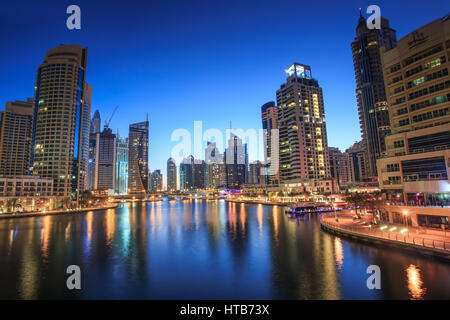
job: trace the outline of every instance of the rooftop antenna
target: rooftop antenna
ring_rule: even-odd
[[[148,113],[147,111],[146,118],[147,123],[148,121]]]

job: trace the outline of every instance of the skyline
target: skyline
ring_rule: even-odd
[[[174,2],[144,4],[124,13],[116,3],[108,3],[108,11],[99,19],[92,12],[102,12],[100,3],[90,4],[80,0],[82,15],[82,30],[70,31],[65,28],[65,9],[68,4],[64,2],[50,8],[29,3],[30,11],[25,11],[18,5],[8,5],[6,12],[2,12],[1,35],[10,46],[6,52],[2,52],[1,66],[4,71],[0,77],[1,103],[3,109],[7,101],[23,100],[32,97],[37,66],[42,63],[42,56],[50,48],[62,43],[77,43],[88,48],[87,82],[93,85],[92,116],[96,108],[100,110],[103,122],[110,117],[115,105],[120,106],[110,125],[114,132],[126,137],[129,124],[143,121],[148,111],[150,124],[150,136],[149,165],[151,170],[160,169],[164,172],[171,148],[178,143],[169,140],[174,129],[183,128],[193,132],[194,121],[203,120],[203,129],[216,128],[225,131],[231,119],[234,128],[261,129],[260,106],[275,99],[275,93],[286,78],[284,71],[293,61],[310,65],[317,80],[324,91],[325,111],[330,146],[344,150],[360,139],[356,101],[354,76],[350,44],[353,40],[359,15],[358,7],[367,8],[369,1],[352,1],[342,6],[332,5],[326,6],[315,4],[304,5],[311,14],[302,22],[282,21],[287,25],[278,26],[279,19],[257,21],[263,17],[270,17],[269,12],[275,16],[289,5],[280,8],[268,1],[256,9],[248,2],[220,8],[223,2],[207,3],[201,1],[173,7]],[[403,6],[397,3],[380,4],[382,15],[390,21],[391,27],[397,31],[397,38],[401,38],[419,26],[440,18],[445,14],[444,3],[432,2],[427,12],[419,11],[420,1],[408,2],[408,15],[412,19],[399,19]],[[329,23],[319,22],[311,17],[321,16],[325,18],[336,17],[336,11],[342,18],[342,28],[329,29]],[[61,22],[54,19],[36,27],[34,19],[44,12],[49,16],[61,16]],[[166,20],[150,19],[153,14],[175,8]],[[283,39],[291,39],[294,34],[299,41],[288,42],[289,49],[279,50]],[[180,30],[181,22],[177,20],[177,27],[169,27],[175,17],[183,18],[187,28]],[[255,10],[246,22],[239,20],[248,7]],[[297,32],[305,24],[311,31],[320,26],[317,32],[305,34]],[[30,24],[38,34],[46,35],[41,39],[28,35]],[[228,16],[238,23],[231,25],[222,24]],[[121,14],[125,16],[123,22],[112,23]],[[338,64],[330,61],[327,52],[331,52]],[[297,2],[292,4],[292,10],[303,5]],[[120,37],[108,45],[109,37]],[[148,40],[145,36],[149,30],[154,32]],[[339,127],[344,120],[346,124],[346,131]],[[321,44],[321,49],[313,50],[314,44]],[[120,39],[129,45],[117,46]],[[220,11],[218,15],[206,15],[212,11]],[[202,25],[210,25],[212,29],[204,30]],[[171,116],[170,122],[166,122],[168,110]],[[21,50],[22,45],[35,50]],[[202,8],[202,12],[195,11],[197,5]],[[323,43],[327,36],[333,41]],[[236,10],[235,6],[242,7],[244,11]],[[154,28],[159,23],[162,31]],[[212,103],[214,111],[208,114]],[[211,69],[215,78],[211,82]],[[222,35],[226,41],[217,40]],[[257,160],[250,155],[250,162]],[[20,26],[15,25],[15,21],[20,21]],[[177,60],[179,55],[186,60]],[[10,20],[8,13],[16,19]],[[180,17],[181,12],[188,17]],[[57,34],[49,34],[50,29]],[[333,31],[329,36],[325,31]]]

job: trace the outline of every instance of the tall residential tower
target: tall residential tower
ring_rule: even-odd
[[[88,144],[90,124],[90,113],[92,88],[86,81],[87,48],[83,49],[81,45],[61,45],[50,50],[46,54],[43,62],[38,68],[36,77],[33,134],[33,150],[31,161],[33,174],[54,179],[54,195],[61,197],[70,197],[74,199],[78,199],[80,192],[84,191],[87,185]]]
[[[128,158],[128,186],[129,194],[138,194],[147,193],[149,189],[149,178],[148,159],[149,137],[149,122],[148,121],[130,124],[129,129],[129,141],[128,145],[129,149]]]
[[[327,136],[322,88],[320,88],[318,81],[312,77],[310,66],[294,63],[286,72],[288,76],[286,83],[281,85],[277,93],[279,140],[279,160],[280,184],[296,184],[305,181],[317,181],[330,177]]]
[[[368,29],[366,20],[360,13],[360,16],[356,30],[356,36],[354,42],[351,44],[356,82],[356,93],[361,131],[364,147],[366,151],[366,163],[368,176],[362,178],[366,179],[377,175],[376,164],[376,159],[382,156],[386,149],[384,138],[390,134],[390,126],[388,106],[384,83],[383,71],[381,65],[381,59],[380,48],[385,47],[389,49],[396,46],[396,34],[394,30],[389,27],[389,20],[381,18],[381,29]]]

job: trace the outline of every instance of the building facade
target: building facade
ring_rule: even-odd
[[[128,138],[122,138],[118,137],[116,144],[116,157],[115,180],[115,194],[124,195],[128,193]]]
[[[24,211],[35,211],[48,209],[54,209],[57,205],[56,198],[53,194],[53,178],[42,178],[38,176],[26,175],[24,176],[0,176],[0,208],[1,212]],[[12,208],[13,205],[17,208]]]
[[[317,80],[311,77],[311,67],[294,62],[287,71],[288,77],[286,83],[281,85],[277,93],[279,140],[279,158],[280,184],[289,184],[298,183],[307,180],[317,181],[330,177],[326,124],[322,90]]]
[[[351,44],[353,59],[356,82],[356,95],[357,99],[360,124],[364,148],[366,152],[365,160],[369,178],[377,175],[376,161],[386,150],[384,139],[390,132],[390,125],[387,100],[384,84],[383,71],[381,65],[380,47],[393,48],[396,44],[396,35],[395,30],[391,29],[387,19],[381,18],[381,29],[368,29],[366,20],[361,14],[357,26],[355,40]]]
[[[229,189],[240,189],[241,185],[245,184],[247,180],[248,172],[248,157],[247,144],[243,143],[242,139],[240,139],[234,134],[230,133],[230,138],[228,141],[228,146],[225,151],[224,155],[225,165],[225,171],[226,187]]]
[[[177,190],[177,167],[174,159],[173,158],[169,158],[167,162],[167,189],[170,193]]]
[[[129,129],[129,141],[128,145],[129,149],[128,156],[128,194],[137,194],[148,193],[149,187],[148,151],[149,143],[149,122],[148,121],[130,124]]]
[[[163,176],[161,172],[161,170],[154,170],[151,175],[151,187],[150,191],[153,193],[158,193],[162,191],[163,189]]]
[[[97,141],[96,163],[95,178],[95,184],[94,189],[105,190],[115,190],[116,154],[116,135],[112,133],[112,129],[105,127],[103,132],[96,133]]]
[[[1,111],[0,116],[0,175],[13,176],[21,176],[29,173],[30,163],[30,159],[32,148],[33,109],[34,99],[28,97],[27,102],[23,101],[7,102],[5,110]]]
[[[385,157],[378,161],[378,170],[380,187],[392,197],[403,201],[424,204],[432,203],[439,204],[446,202],[450,195],[450,78],[449,74],[450,62],[450,20],[448,16],[432,22],[414,31],[398,41],[397,47],[390,50],[383,50],[383,69],[386,82],[386,91],[389,95],[389,110],[392,127],[392,135],[386,137],[387,152]]]
[[[87,185],[87,176],[90,118],[90,112],[92,88],[86,81],[87,48],[83,49],[81,45],[61,45],[48,51],[45,56],[44,61],[38,68],[36,77],[33,134],[33,147],[31,161],[33,174],[46,178],[52,178],[54,182],[54,194],[59,197],[69,197],[74,200],[78,200],[80,192],[84,191]]]
[[[223,154],[221,154],[215,142],[207,142],[207,147],[205,150],[205,188],[215,190],[224,187],[225,183],[225,168],[223,158]]]
[[[278,109],[275,105],[275,102],[271,101],[262,106],[261,109],[262,126],[264,134],[264,157],[265,167],[267,172],[264,176],[265,184],[278,185],[280,176],[279,173],[279,161],[278,128]],[[273,168],[275,172],[269,172],[269,168]]]
[[[265,184],[265,176],[261,174],[261,170],[264,166],[265,165],[261,162],[259,161],[255,161],[249,164],[249,179],[248,183],[251,184],[256,184],[261,185]]]

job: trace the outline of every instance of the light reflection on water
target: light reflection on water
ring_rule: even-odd
[[[111,298],[252,299],[413,299],[450,298],[450,264],[389,249],[353,242],[322,232],[317,216],[289,217],[280,206],[247,205],[217,201],[199,201],[170,201],[142,204],[134,203],[122,204],[116,209],[88,213],[5,220],[0,220],[0,298],[34,299],[39,298]],[[78,292],[66,290],[66,267],[72,264],[80,265],[82,272],[82,290]],[[382,273],[382,290],[368,290],[366,268],[372,264],[379,265]]]

